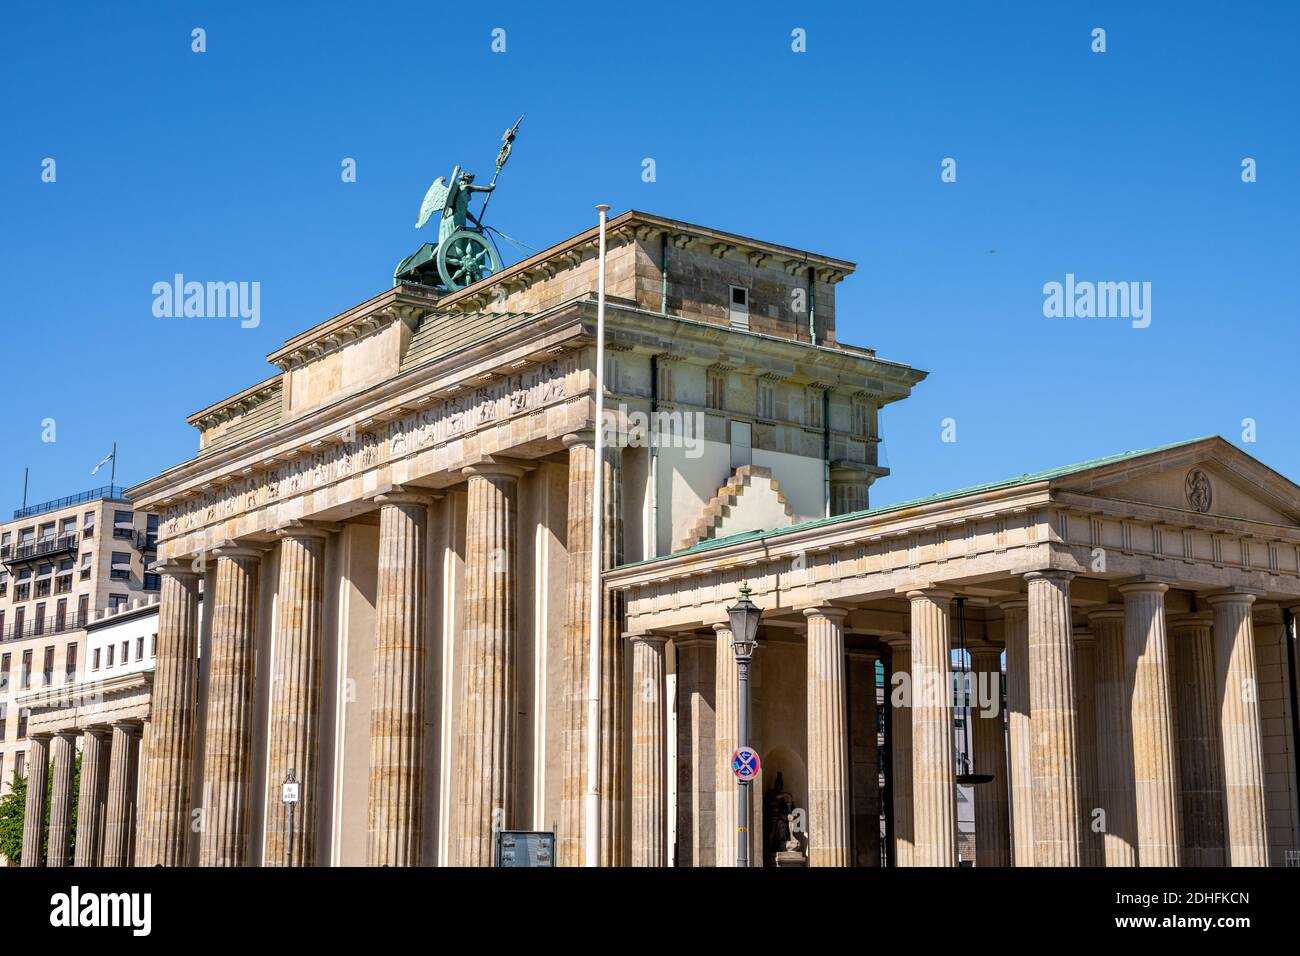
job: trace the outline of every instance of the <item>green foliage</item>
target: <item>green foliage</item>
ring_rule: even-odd
[[[10,792],[0,799],[0,851],[11,865],[17,865],[21,860],[28,782],[27,777],[15,777]],[[81,767],[81,756],[78,752],[75,758],[71,798],[70,823],[66,852],[68,863],[72,859],[77,825]],[[47,795],[45,811],[45,836],[42,850],[46,861],[49,855],[48,836],[49,817],[52,800],[53,776],[51,772],[47,784]]]
[[[0,799],[0,852],[12,866],[20,863],[27,790],[27,778],[14,776],[10,792]]]

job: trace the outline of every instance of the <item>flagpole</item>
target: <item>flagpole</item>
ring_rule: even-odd
[[[606,214],[610,207],[601,203],[596,208],[599,213],[599,248],[595,374],[595,436],[593,458],[593,491],[592,496],[589,645],[588,696],[586,738],[587,753],[584,834],[585,866],[592,867],[600,865],[600,737],[602,653],[601,627],[602,604],[604,478],[604,395],[605,373],[604,344],[606,295],[605,291],[606,265]]]
[[[110,489],[110,495],[114,493],[115,481],[116,455],[116,443],[114,440],[111,456]]]

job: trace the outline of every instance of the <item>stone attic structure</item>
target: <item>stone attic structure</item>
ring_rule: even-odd
[[[606,400],[620,437],[598,468],[593,439],[596,230],[587,231],[454,294],[401,284],[291,339],[269,357],[279,373],[190,417],[201,435],[197,455],[130,490],[137,507],[158,512],[162,583],[156,671],[141,779],[135,864],[282,865],[288,827],[278,787],[291,766],[302,784],[291,851],[298,865],[490,865],[495,828],[555,830],[560,865],[581,863],[590,511],[594,480],[607,488],[599,858],[604,865],[730,865],[735,856],[735,784],[725,764],[735,744],[736,671],[725,613],[745,581],[762,609],[752,720],[764,770],[755,795],[752,860],[769,863],[787,839],[774,812],[778,772],[787,802],[807,811],[793,856],[814,865],[953,865],[957,859],[951,648],[961,618],[975,670],[999,685],[1005,648],[1007,702],[972,726],[976,764],[995,779],[975,788],[977,865],[1267,864],[1296,846],[1291,605],[1300,605],[1300,488],[1220,439],[1194,440],[873,511],[881,407],[907,397],[925,373],[837,341],[835,288],[852,263],[634,211],[609,221]],[[906,706],[877,706],[877,671],[911,682]],[[208,614],[195,614],[200,578]]]

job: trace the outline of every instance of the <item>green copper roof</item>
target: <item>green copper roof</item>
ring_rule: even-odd
[[[1107,465],[1209,440],[1218,436],[1205,436],[1140,450],[1135,450],[1036,472],[1026,473],[1016,477],[934,494],[889,505],[808,521],[782,528],[769,530],[759,529],[722,538],[705,540],[688,549],[620,566],[629,567],[745,542],[797,532],[963,497],[1053,479]]]

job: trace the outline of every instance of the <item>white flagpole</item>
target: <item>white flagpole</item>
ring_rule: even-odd
[[[599,248],[595,377],[595,428],[591,542],[589,659],[586,740],[586,770],[587,782],[584,810],[584,864],[589,867],[599,866],[600,860],[600,740],[602,653],[601,627],[602,607],[604,472],[604,393],[605,371],[604,349],[605,315],[606,216],[609,206],[602,203],[596,207],[599,213]]]

